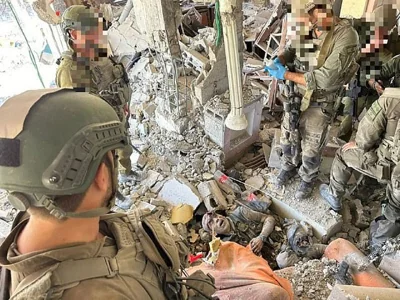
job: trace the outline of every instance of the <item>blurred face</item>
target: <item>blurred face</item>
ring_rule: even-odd
[[[387,45],[388,39],[388,35],[389,31],[387,28],[383,27],[375,27],[374,31],[371,37],[370,42],[363,47],[361,52],[364,53],[371,53],[376,52],[383,48],[386,43]]]
[[[72,41],[73,39],[74,50],[83,57],[87,57],[92,59],[97,57],[100,50],[104,51],[107,47],[107,33],[103,29],[103,21],[99,19],[99,25],[87,31],[73,30],[71,31]]]
[[[331,13],[327,13],[327,10],[322,8],[316,8],[310,12],[309,15],[309,22],[313,25],[314,25],[318,26],[320,30],[329,30],[333,23],[333,17]]]
[[[210,228],[214,228],[216,234],[221,234],[226,235],[230,233],[231,231],[231,227],[230,223],[227,218],[222,216],[223,215],[215,214],[211,219],[209,224],[210,226]]]

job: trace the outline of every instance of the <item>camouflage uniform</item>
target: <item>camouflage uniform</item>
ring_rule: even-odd
[[[252,201],[247,203],[246,202],[246,206],[240,206],[235,209],[228,217],[233,225],[234,229],[234,233],[225,240],[227,240],[236,242],[246,247],[252,239],[258,237],[262,231],[263,227],[268,225],[263,223],[267,217],[268,208],[270,204],[266,202],[258,201]]]
[[[128,79],[122,64],[117,64],[107,57],[106,53],[97,53],[100,55],[94,61],[87,58],[76,56],[71,46],[69,46],[70,50],[63,53],[56,75],[56,83],[58,87],[67,88],[79,88],[91,93],[98,95],[109,103],[114,108],[121,120],[128,129],[128,124],[125,113],[125,108],[129,103],[132,91],[131,90]],[[128,175],[131,171],[131,162],[130,157],[132,153],[132,147],[128,146],[121,150],[118,150],[119,161],[120,165],[119,172]],[[93,21],[86,21],[92,26],[94,26]],[[89,13],[94,12],[90,9]]]
[[[80,299],[83,295],[87,299],[167,299],[164,293],[160,276],[160,268],[145,255],[136,234],[126,216],[121,217],[115,214],[104,216],[100,222],[100,231],[105,237],[89,243],[79,243],[53,249],[44,250],[21,255],[16,248],[18,236],[28,220],[26,217],[14,228],[0,248],[0,267],[4,267],[11,271],[11,279],[10,294],[17,299]]]
[[[305,77],[308,90],[313,92],[310,101],[310,106],[300,114],[299,136],[293,138],[293,134],[289,129],[289,114],[285,113],[281,129],[282,130],[281,145],[283,154],[281,164],[282,169],[286,171],[294,170],[302,159],[302,163],[299,173],[303,181],[309,183],[316,179],[320,166],[322,150],[326,144],[329,131],[329,125],[334,113],[334,104],[343,85],[347,83],[355,72],[354,68],[356,59],[359,54],[358,35],[352,26],[350,20],[341,20],[334,28],[325,61],[321,67],[306,73]],[[319,40],[322,50],[326,37],[329,35],[326,33],[320,36]]]
[[[394,88],[387,88],[379,99],[371,107],[360,123],[356,138],[356,142],[357,148],[345,150],[339,149],[332,165],[330,183],[328,192],[338,200],[345,194],[345,189],[353,171],[355,170],[388,185],[387,190],[388,203],[383,214],[390,222],[400,222],[400,167],[398,164],[400,160],[400,89]]]

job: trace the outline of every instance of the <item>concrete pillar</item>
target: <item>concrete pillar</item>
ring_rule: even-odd
[[[177,29],[181,19],[181,14],[180,5],[178,0],[135,0],[134,6],[135,6],[134,10],[138,27],[142,33],[146,36],[150,48],[163,53],[169,53],[172,57],[181,58],[181,53],[177,33]]]
[[[242,66],[239,54],[239,49],[237,33],[237,27],[236,10],[242,10],[242,5],[238,5],[238,0],[221,0],[220,4],[220,8],[224,37],[224,42],[228,75],[228,80],[230,93],[231,111],[228,116],[225,123],[227,127],[233,130],[242,130],[247,128],[248,123],[243,112],[242,77]]]

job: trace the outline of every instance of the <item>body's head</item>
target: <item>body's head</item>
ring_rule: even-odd
[[[82,5],[74,5],[67,8],[63,14],[61,24],[63,32],[66,38],[67,43],[71,50],[75,52],[77,56],[94,59],[100,56],[107,56],[107,44],[106,23],[102,15],[93,8],[89,8]]]
[[[213,212],[209,212],[204,215],[202,221],[202,225],[205,231],[209,232],[210,233],[214,230],[215,234],[228,235],[231,233],[232,229],[230,221],[225,217],[219,214]]]
[[[117,187],[116,164],[114,155],[115,149],[124,147],[127,143],[125,128],[112,108],[103,100],[96,96],[67,89],[30,90],[7,100],[0,108],[0,117],[2,121],[0,128],[0,188],[10,192],[9,199],[12,205],[20,210],[28,210],[32,215],[55,220],[63,220],[67,218],[84,218],[97,217],[108,212],[113,204]]]

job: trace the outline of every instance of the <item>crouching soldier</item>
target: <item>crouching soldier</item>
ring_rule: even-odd
[[[217,235],[222,236],[222,240],[235,242],[244,246],[250,244],[252,252],[258,255],[262,254],[265,259],[266,257],[263,248],[274,228],[275,224],[275,220],[273,216],[266,214],[270,211],[268,209],[271,203],[259,201],[252,201],[239,206],[231,213],[226,217],[223,216],[214,212],[207,213],[203,216],[202,223],[203,228],[208,232],[212,233],[213,231]]]
[[[9,200],[14,207],[25,212],[19,214],[11,232],[0,247],[0,267],[1,271],[0,294],[8,299],[42,299],[176,299],[186,299],[189,291],[182,285],[180,267],[183,262],[179,259],[178,244],[169,234],[157,218],[148,211],[133,210],[126,214],[108,214],[114,203],[117,187],[117,164],[116,150],[125,147],[128,143],[125,125],[119,118],[113,108],[96,96],[67,89],[47,89],[26,92],[11,98],[0,107],[0,188],[9,191]],[[196,287],[196,280],[190,280],[190,286]],[[200,282],[204,284],[204,275]]]
[[[320,186],[320,191],[321,195],[335,211],[341,210],[341,202],[346,190],[346,186],[354,170],[376,179],[382,183],[387,184],[387,190],[386,195],[387,199],[383,205],[382,215],[372,222],[371,227],[371,237],[372,245],[376,245],[400,234],[400,118],[400,88],[386,88],[382,95],[371,107],[364,118],[360,122],[355,140],[345,145],[337,151],[335,159],[332,166],[329,186],[325,184]]]

